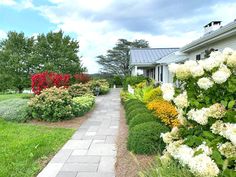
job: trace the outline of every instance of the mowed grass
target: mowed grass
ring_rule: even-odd
[[[16,98],[29,98],[34,94],[21,93],[23,94],[0,94],[0,101],[11,99]]]
[[[1,161],[0,170],[0,177],[32,177],[38,174],[45,164],[66,142],[71,137],[75,130],[73,129],[56,128],[52,128],[40,126],[29,125],[16,123],[7,122],[1,119],[0,120],[0,163]]]

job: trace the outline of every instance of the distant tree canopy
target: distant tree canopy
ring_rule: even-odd
[[[80,73],[86,70],[82,65],[80,59],[77,54],[79,51],[79,43],[68,36],[65,36],[62,31],[57,32],[50,32],[46,35],[42,34],[38,35],[36,38],[32,37],[28,38],[23,34],[25,33],[9,32],[6,39],[2,40],[0,43],[0,91],[8,89],[13,89],[17,88],[21,93],[24,88],[28,88],[30,85],[30,76],[35,73],[40,72],[47,71],[51,71],[59,73],[66,73],[71,74]]]
[[[139,40],[129,41],[125,39],[119,39],[115,46],[112,49],[108,50],[106,55],[103,55],[97,56],[98,60],[97,62],[103,67],[102,70],[103,73],[107,73],[115,75],[130,75],[131,71],[131,69],[129,65],[130,59],[130,49],[133,48],[147,48],[150,46],[149,45],[148,41],[142,40],[143,39]]]

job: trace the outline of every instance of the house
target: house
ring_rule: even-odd
[[[157,82],[172,82],[172,77],[168,70],[168,64],[173,63],[180,63],[186,60],[200,60],[208,57],[211,51],[222,51],[224,48],[229,47],[236,50],[236,19],[234,21],[224,26],[221,26],[221,21],[213,21],[204,26],[204,35],[198,39],[186,45],[181,48],[165,48],[161,49],[157,48],[151,49],[131,49],[131,53],[130,64],[132,67],[132,75],[137,75],[139,69],[143,69],[143,75],[153,78]],[[160,55],[154,55],[155,53]]]

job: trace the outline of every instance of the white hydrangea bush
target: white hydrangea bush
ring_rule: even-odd
[[[174,76],[174,80],[181,84],[177,88],[172,84],[163,84],[161,88],[163,95],[163,99],[172,102],[176,107],[179,114],[178,118],[181,124],[178,128],[176,126],[169,132],[160,135],[167,146],[160,160],[165,161],[170,158],[176,159],[181,164],[188,167],[194,175],[202,177],[236,177],[236,51],[226,47],[222,52],[216,51],[211,53],[209,58],[198,61],[189,60],[182,64],[176,64],[174,63],[169,65],[169,70]]]

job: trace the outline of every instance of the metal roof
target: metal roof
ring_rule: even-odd
[[[207,34],[192,42],[186,45],[179,50],[182,52],[188,52],[196,49],[215,41],[225,39],[223,38],[229,37],[233,35],[236,35],[236,20],[234,20],[234,21],[222,27],[217,30],[213,31],[212,32]]]
[[[139,49],[135,48],[130,50],[130,56],[131,56],[130,60],[130,64],[133,65],[137,64],[135,65],[141,64],[139,65],[146,64],[152,64],[157,63],[155,62],[161,59],[161,58],[170,54],[178,50],[178,48],[141,48],[143,49],[137,48]]]
[[[174,52],[164,57],[157,61],[155,62],[158,64],[164,64],[177,63],[187,60],[188,60],[188,56],[178,51],[176,52]]]

